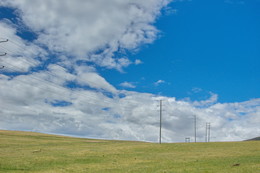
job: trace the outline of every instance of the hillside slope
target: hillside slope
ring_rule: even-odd
[[[25,173],[29,172],[38,173],[49,173],[53,172],[58,173],[81,173],[86,172],[90,173],[94,172],[99,173],[123,173],[127,172],[138,173],[151,173],[155,172],[162,173],[169,173],[173,172],[180,173],[204,173],[208,172],[213,173],[245,173],[256,173],[260,172],[260,141],[208,143],[191,143],[159,144],[139,142],[119,141],[97,140],[67,137],[34,133],[27,132],[5,131],[0,131],[0,173]]]
[[[260,139],[260,137],[255,137],[257,138],[253,138],[246,141],[259,141]]]

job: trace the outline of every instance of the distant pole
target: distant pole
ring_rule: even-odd
[[[196,125],[197,121],[196,123],[197,119],[196,121],[197,118],[195,114],[194,117],[194,133],[195,143],[196,143],[197,129],[197,123]]]
[[[4,40],[0,40],[0,43],[7,42],[8,42],[8,39]],[[2,53],[4,54],[0,54],[0,56],[4,56],[8,54],[6,53]]]
[[[5,40],[0,40],[0,43],[4,42],[8,42],[10,40],[7,39]]]
[[[208,124],[209,123],[206,123],[206,127],[205,138],[205,142],[207,142],[207,138],[208,136],[207,131],[208,133],[208,126],[207,128]]]
[[[206,123],[206,131],[205,138],[205,142],[210,142],[210,123]]]
[[[0,56],[4,56],[8,54],[6,53],[2,53],[4,54],[0,54]]]
[[[208,142],[210,142],[210,122],[208,125]]]
[[[190,142],[190,138],[188,136],[186,139],[185,137],[185,142],[188,143]]]
[[[160,127],[159,138],[159,142],[161,145],[161,139],[162,125],[162,100],[160,100]]]

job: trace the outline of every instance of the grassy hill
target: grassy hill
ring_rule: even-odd
[[[113,172],[120,173],[139,173],[209,173],[260,173],[260,141],[208,143],[189,143],[159,144],[139,142],[119,141],[96,140],[65,137],[27,132],[7,131],[0,131],[0,172],[7,173],[11,172],[18,173],[61,173],[65,172],[70,173],[78,173],[85,172],[90,173],[94,172],[101,173]]]
[[[260,140],[260,137],[256,137],[256,138],[249,139],[248,141],[256,141]]]

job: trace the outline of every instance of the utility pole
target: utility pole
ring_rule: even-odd
[[[5,40],[0,40],[0,43],[4,42],[8,42],[10,40],[7,39]]]
[[[208,123],[206,123],[206,127],[205,136],[205,142],[207,142],[207,138],[208,134],[207,135],[208,131],[208,126],[207,128]]]
[[[161,139],[162,125],[162,100],[160,100],[160,125],[159,138],[159,142],[161,145]]]
[[[205,142],[210,142],[210,123],[206,123],[206,131],[205,138]]]
[[[7,42],[8,42],[8,39],[4,40],[0,40],[0,43]],[[2,53],[4,54],[0,54],[0,56],[6,56],[8,54],[6,53]],[[0,69],[4,69],[5,66],[1,66]]]
[[[189,143],[190,142],[190,138],[188,137],[186,137],[185,140],[186,143]]]
[[[4,56],[8,53],[2,53],[4,54],[0,54],[0,56]]]
[[[8,42],[8,39],[4,40],[0,40],[0,43],[7,42]],[[3,53],[5,54],[0,54],[0,56],[4,56],[8,53]]]
[[[209,122],[208,127],[208,142],[210,142],[210,127],[211,127]]]
[[[197,118],[195,114],[194,117],[194,138],[196,140],[194,140],[196,144],[197,129]]]

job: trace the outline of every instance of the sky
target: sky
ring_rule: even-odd
[[[106,139],[132,140],[158,142],[159,138],[160,107],[158,102],[162,99],[162,142],[184,142],[188,136],[194,142],[194,120],[196,115],[197,141],[204,142],[206,123],[211,123],[211,141],[238,141],[260,136],[260,18],[260,0],[220,0],[216,1],[198,0],[129,0],[125,1],[113,0],[73,0],[47,0],[43,1],[39,0],[32,1],[26,0],[0,0],[0,125],[0,129],[9,130],[20,130],[91,138]]]

